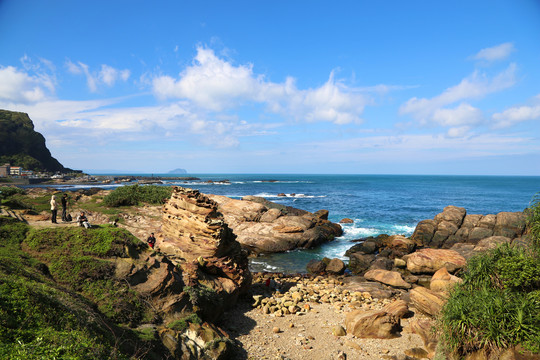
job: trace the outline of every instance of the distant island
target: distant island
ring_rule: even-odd
[[[167,173],[169,174],[187,174],[187,171],[186,170],[181,168],[177,168],[177,169],[172,170]]]

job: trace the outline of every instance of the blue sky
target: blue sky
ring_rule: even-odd
[[[53,155],[67,167],[93,172],[110,170],[157,173],[183,167],[192,173],[304,173],[540,175],[540,2],[530,0],[508,1],[202,1],[60,1],[0,0],[0,108],[29,113],[37,131],[42,132]]]

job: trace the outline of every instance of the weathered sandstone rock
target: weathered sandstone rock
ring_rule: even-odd
[[[342,234],[341,226],[328,221],[328,210],[322,210],[312,213],[278,204],[272,203],[262,198],[250,196],[239,200],[217,195],[206,196],[217,203],[218,209],[227,225],[233,230],[237,237],[237,241],[245,248],[256,253],[282,252],[298,248],[309,248],[331,240]]]
[[[402,318],[409,313],[409,309],[407,303],[403,300],[400,299],[392,302],[384,307],[383,310],[390,314],[391,314],[401,319]]]
[[[437,292],[447,293],[450,288],[457,283],[462,282],[462,279],[450,274],[444,266],[436,272],[433,276],[430,283],[430,290]]]
[[[410,299],[413,306],[420,311],[424,313],[432,316],[436,316],[440,311],[446,302],[446,298],[443,294],[435,292],[421,286],[418,286],[409,291]]]
[[[423,341],[425,347],[428,351],[428,358],[433,358],[434,353],[435,353],[438,341],[436,331],[434,331],[435,321],[427,319],[415,319],[410,324],[411,331],[421,337]]]
[[[430,273],[432,274],[443,267],[446,267],[449,272],[453,272],[465,266],[466,262],[465,258],[455,251],[443,249],[422,249],[407,256],[407,269],[412,273],[418,274],[425,273]]]
[[[499,246],[503,244],[507,244],[511,242],[511,239],[507,237],[501,236],[490,236],[490,237],[480,240],[476,245],[474,249],[474,251],[478,253],[481,252],[494,249]]]
[[[391,271],[376,269],[378,270],[370,270],[364,274],[365,279],[380,282],[387,285],[394,287],[406,289],[412,288],[410,284],[403,280],[400,273],[395,271]]]
[[[247,255],[241,248],[234,234],[224,221],[222,216],[218,209],[218,204],[196,190],[179,187],[175,187],[170,200],[164,205],[162,226],[163,240],[160,245],[161,251],[181,265],[184,272],[184,282],[188,285],[201,284],[215,290],[224,300],[226,307],[232,306],[236,301],[237,297],[248,289],[251,281],[251,275],[248,268]]]
[[[341,260],[336,258],[330,260],[328,264],[326,266],[326,271],[330,274],[340,275],[344,273],[346,268],[346,264]]]
[[[374,310],[370,311],[356,310],[346,315],[345,322],[347,333],[360,338],[374,338],[387,339],[396,337],[399,335],[400,327],[400,321],[398,317],[383,310]]]
[[[376,256],[372,254],[366,254],[359,252],[350,254],[349,268],[353,274],[363,274],[371,265],[375,260]]]
[[[380,299],[387,299],[393,296],[399,292],[397,290],[377,282],[372,282],[364,281],[361,277],[357,276],[350,276],[352,277],[347,277],[343,280],[344,284],[344,288],[350,291],[355,292],[365,292],[371,294],[372,297]]]

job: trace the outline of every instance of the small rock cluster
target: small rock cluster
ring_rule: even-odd
[[[254,302],[253,307],[260,309],[262,313],[279,317],[287,315],[294,315],[301,316],[311,311],[314,304],[331,304],[337,312],[342,312],[349,308],[356,308],[379,309],[392,301],[388,299],[378,300],[368,292],[352,291],[346,288],[344,281],[344,276],[324,276],[304,275],[288,276],[281,274],[268,274],[254,273],[252,289]]]

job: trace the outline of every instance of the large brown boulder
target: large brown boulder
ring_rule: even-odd
[[[446,297],[441,293],[433,291],[421,286],[418,286],[409,291],[411,303],[415,308],[424,313],[435,317],[439,313],[446,302]]]
[[[401,328],[400,324],[400,320],[398,316],[389,313],[383,310],[373,310],[369,311],[357,310],[346,315],[345,322],[347,333],[355,336],[359,338],[373,338],[386,339],[398,337]]]
[[[343,233],[341,226],[327,220],[328,210],[323,210],[313,213],[270,202],[262,198],[250,196],[239,200],[217,195],[208,195],[207,197],[215,202],[224,220],[237,236],[237,240],[244,248],[256,253],[265,253],[282,252],[299,248],[310,248],[332,240]]]
[[[395,271],[390,271],[378,269],[368,271],[364,275],[365,279],[379,282],[393,287],[407,289],[411,288],[411,285],[405,281],[403,279],[400,273]]]
[[[423,220],[418,223],[412,236],[411,235],[411,240],[415,242],[416,245],[421,246],[428,246],[431,242],[436,229],[437,225],[436,221],[430,219],[426,220]]]
[[[337,258],[334,258],[330,260],[326,266],[326,272],[330,274],[338,275],[342,275],[345,272],[346,268],[346,264],[341,260]]]
[[[371,265],[375,260],[376,256],[372,254],[365,254],[361,252],[353,253],[348,255],[350,259],[349,264],[349,268],[353,274],[362,274],[369,269]]]
[[[455,251],[444,249],[432,249],[428,248],[426,249],[422,249],[411,254],[406,257],[407,261],[407,269],[412,273],[418,274],[427,273],[432,274],[444,267],[450,272],[454,272],[459,269],[465,266],[466,262],[465,258]]]
[[[433,276],[430,283],[430,290],[437,292],[447,293],[451,288],[453,286],[458,283],[462,282],[462,279],[450,274],[444,266],[436,272]]]
[[[452,223],[458,227],[462,224],[463,220],[466,215],[466,211],[465,208],[453,206],[452,205],[444,208],[442,213],[437,214],[434,219],[437,222],[447,221]]]
[[[494,230],[494,236],[503,236],[512,239],[518,237],[522,235],[525,229],[526,217],[523,212],[501,212],[497,214]]]
[[[398,293],[397,290],[377,282],[372,282],[366,281],[360,276],[350,276],[344,278],[343,282],[344,282],[343,288],[348,290],[352,292],[365,292],[369,293],[372,297],[380,299],[386,299],[390,298]]]
[[[501,236],[490,236],[490,237],[480,240],[476,245],[474,249],[475,252],[482,252],[490,250],[492,250],[503,244],[509,244],[511,241],[511,239],[507,237]]]

